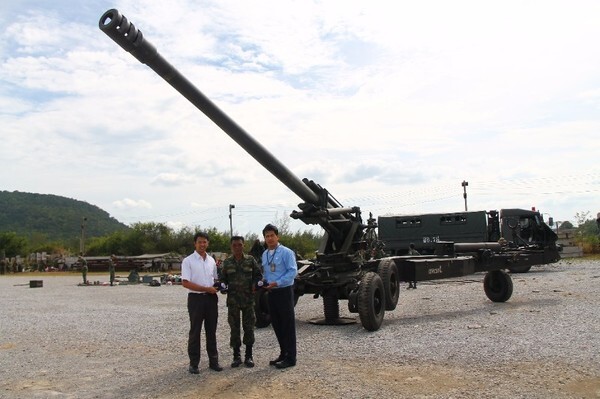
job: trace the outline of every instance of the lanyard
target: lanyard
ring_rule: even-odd
[[[269,265],[272,273],[273,272],[275,271],[275,265],[273,261],[274,261],[275,255],[278,248],[278,245],[273,252],[273,253],[270,259],[269,258],[269,251],[267,251],[267,256],[266,254],[267,261],[267,265]]]

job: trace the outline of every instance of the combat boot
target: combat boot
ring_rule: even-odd
[[[245,358],[244,363],[246,367],[251,368],[255,366],[252,355],[252,347],[251,345],[247,345],[246,348]]]
[[[235,368],[239,367],[242,363],[240,352],[240,348],[239,347],[235,347],[237,348],[234,348],[233,358],[233,362],[231,363],[231,367],[234,368]]]

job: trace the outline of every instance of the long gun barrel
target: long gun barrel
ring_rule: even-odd
[[[349,256],[355,262],[362,262],[351,254],[362,248],[362,240],[364,228],[373,229],[377,227],[373,217],[369,219],[368,225],[363,225],[359,207],[344,207],[325,189],[313,181],[306,179],[301,180],[250,135],[222,111],[176,69],[160,55],[154,46],[144,38],[143,34],[116,9],[111,9],[103,14],[99,22],[99,28],[124,49],[153,70],[208,117],[264,167],[305,202],[299,204],[300,211],[293,211],[290,216],[307,224],[319,224],[326,232],[317,255]]]
[[[302,264],[295,279],[294,290],[296,296],[311,293],[323,297],[326,324],[336,324],[340,323],[338,299],[349,299],[349,311],[361,312],[361,322],[372,330],[380,327],[384,307],[389,307],[381,293],[384,289],[383,282],[374,271],[380,261],[370,260],[375,250],[380,248],[375,231],[377,224],[371,214],[366,225],[362,222],[360,207],[344,207],[325,189],[313,181],[306,179],[300,180],[258,142],[232,120],[162,57],[153,45],[146,40],[140,31],[114,8],[101,15],[98,27],[124,49],[153,70],[206,115],[265,168],[305,202],[298,205],[301,211],[293,211],[290,216],[307,224],[318,224],[325,230],[314,260]],[[397,294],[397,271],[388,264],[385,269],[388,280],[396,282],[395,290]],[[359,297],[363,301],[364,306],[359,306]],[[368,287],[361,291],[359,296],[359,287]],[[265,301],[257,300],[259,304]]]
[[[142,32],[135,27],[131,22],[116,9],[111,9],[103,14],[99,22],[99,28],[111,38],[125,50],[133,55],[142,63],[147,65],[199,109],[263,166],[305,202],[313,204],[319,204],[319,196],[241,127],[237,124],[221,110],[190,82],[175,68],[159,54],[155,47],[143,37]]]

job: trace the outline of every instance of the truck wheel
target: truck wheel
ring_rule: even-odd
[[[348,302],[348,309],[350,313],[358,313],[358,303],[357,305],[358,299],[358,290],[354,290],[356,291],[352,291],[349,295]]]
[[[502,270],[494,270],[486,273],[483,283],[486,296],[493,302],[506,302],[511,297],[513,290],[513,285],[511,277],[507,273]]]
[[[399,297],[399,292],[398,269],[393,259],[385,258],[381,260],[378,266],[378,273],[382,280],[384,288],[385,304],[385,309],[390,311],[395,309],[397,305]]]
[[[524,265],[522,266],[516,266],[508,269],[513,273],[525,273],[529,272],[532,266],[533,265]]]
[[[368,272],[361,280],[358,295],[358,311],[362,326],[369,331],[375,331],[379,329],[383,321],[385,310],[385,296],[383,282],[380,276],[373,272]]]
[[[254,294],[254,307],[256,319],[255,327],[259,328],[263,328],[269,326],[271,322],[268,303],[268,292],[263,289],[258,289]]]

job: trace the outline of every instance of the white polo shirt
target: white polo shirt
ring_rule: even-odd
[[[206,259],[203,258],[195,251],[184,259],[181,266],[181,274],[182,280],[186,280],[199,285],[207,287],[211,287],[218,278],[216,263],[212,256],[206,253]],[[189,292],[196,293],[200,292],[187,289]]]

